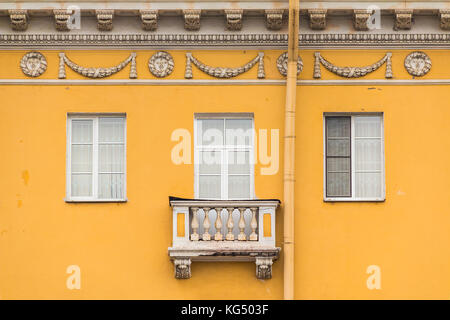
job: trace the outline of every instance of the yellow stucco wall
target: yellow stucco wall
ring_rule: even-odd
[[[168,195],[193,197],[194,165],[176,165],[171,162],[171,149],[176,143],[169,140],[174,129],[183,128],[193,131],[193,113],[198,112],[254,112],[256,129],[280,129],[280,138],[283,133],[285,88],[281,85],[223,86],[136,86],[0,85],[0,178],[0,299],[33,298],[89,299],[93,298],[144,299],[182,299],[186,298],[281,299],[283,294],[283,254],[273,267],[273,279],[265,281],[255,279],[255,263],[193,263],[191,280],[176,280],[167,253],[172,237],[172,216],[168,201]],[[326,298],[450,298],[450,236],[448,232],[450,201],[448,195],[450,140],[449,131],[448,86],[362,86],[298,86],[297,108],[296,199],[295,297],[299,299]],[[381,203],[323,203],[323,112],[383,112],[385,125],[386,201]],[[127,203],[64,203],[65,186],[66,118],[68,112],[127,112]],[[80,64],[90,66],[111,66],[126,58],[130,51],[67,51],[68,57]],[[193,51],[194,56],[211,65],[236,66],[249,61],[258,51]],[[322,51],[323,56],[336,64],[349,65],[371,64],[383,56],[386,51],[329,51]],[[255,168],[255,189],[257,198],[282,198],[282,157],[279,173],[262,177],[259,163]],[[1,51],[0,56],[0,79],[25,79],[17,63],[26,51]],[[434,68],[424,79],[447,79],[450,74],[444,51],[429,51]],[[77,264],[81,269],[81,290],[67,290],[66,267]],[[412,79],[403,69],[403,59],[411,50],[393,51],[393,71],[396,79]],[[370,264],[381,267],[381,290],[368,290],[366,269]],[[138,79],[155,79],[148,71],[146,62],[154,51],[137,51]],[[282,51],[266,51],[265,65],[268,79],[282,79],[275,67],[276,59]],[[58,51],[40,51],[46,55],[49,65],[42,79],[57,79]],[[169,79],[182,79],[184,74],[184,51],[169,51],[175,58],[176,67]],[[301,78],[312,79],[313,51],[301,51],[305,66]],[[282,247],[283,213],[281,208],[277,214],[277,245]],[[384,79],[384,66],[365,79]],[[239,79],[256,79],[256,68],[243,75]],[[128,79],[128,67],[111,78]],[[193,66],[194,79],[209,79]],[[66,67],[67,79],[83,78]],[[322,68],[322,79],[338,78]]]

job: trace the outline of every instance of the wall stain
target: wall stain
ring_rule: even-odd
[[[22,173],[22,178],[24,182],[25,186],[27,186],[29,181],[30,176],[28,170],[24,170]]]
[[[22,200],[17,200],[17,207],[20,208],[22,207]]]

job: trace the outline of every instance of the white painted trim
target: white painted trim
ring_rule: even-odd
[[[277,208],[280,203],[275,200],[250,200],[252,201],[246,200],[173,200],[169,202],[171,206],[203,207],[244,207],[248,208],[255,207],[272,207]]]
[[[249,189],[250,199],[255,199],[255,167],[254,155],[255,145],[255,123],[253,114],[249,113],[243,113],[241,117],[239,113],[230,113],[229,115],[222,113],[209,113],[205,114],[197,113],[194,116],[194,197],[199,199],[199,182],[200,174],[199,169],[200,151],[211,151],[220,152],[222,160],[220,177],[221,177],[221,200],[235,200],[229,198],[228,191],[228,180],[229,176],[228,171],[228,151],[249,151],[250,173],[249,177],[250,191]],[[198,129],[199,121],[204,119],[212,119],[223,120],[223,126],[224,140],[226,137],[226,128],[225,124],[227,119],[247,119],[252,121],[252,135],[251,139],[252,145],[235,146],[231,147],[226,145],[216,146],[199,146],[197,143],[197,136],[201,130]]]
[[[65,202],[127,202],[126,189],[127,170],[126,163],[127,146],[126,133],[127,129],[126,124],[127,121],[125,113],[118,113],[116,114],[112,113],[67,113],[67,125],[66,132],[67,130],[66,143],[66,195]],[[98,199],[98,167],[99,163],[98,158],[98,132],[99,128],[98,121],[99,117],[119,117],[124,119],[124,150],[123,193],[123,198],[115,199]],[[71,194],[71,151],[72,121],[73,119],[82,120],[93,120],[93,139],[92,143],[93,147],[92,180],[92,196],[88,197],[73,197]]]
[[[375,113],[373,112],[368,112],[367,114],[359,112],[358,113],[344,112],[327,112],[323,114],[323,198],[325,202],[384,202],[386,198],[385,163],[385,157],[384,118],[384,112]],[[355,133],[354,118],[358,116],[379,116],[381,119],[381,161],[382,165],[381,172],[381,197],[369,198],[356,198],[355,195],[355,143],[355,139],[354,135]],[[326,177],[327,173],[326,160],[326,117],[331,116],[339,116],[339,115],[351,117],[351,192],[352,197],[327,197],[327,184]]]
[[[145,79],[138,80],[126,79],[102,80],[70,80],[48,79],[0,79],[0,85],[49,85],[66,86],[70,85],[81,86],[117,86],[124,85],[147,86],[212,86],[216,85],[223,86],[256,85],[285,86],[287,80],[194,80],[181,79],[173,80],[167,80]],[[392,80],[380,79],[366,80],[363,79],[359,80],[298,80],[296,85],[307,86],[398,86],[411,86],[434,85],[450,85],[450,79],[417,79],[411,80],[407,79],[401,80]]]

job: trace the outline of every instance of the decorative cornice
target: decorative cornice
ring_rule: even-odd
[[[28,27],[28,19],[29,19],[28,15],[27,10],[21,10],[18,9],[14,10],[8,10],[8,13],[10,18],[11,28],[15,31],[23,31],[27,29]]]
[[[284,10],[282,9],[268,9],[270,10],[265,10],[265,15],[266,27],[270,30],[280,30],[283,26]]]
[[[326,27],[326,25],[327,9],[312,9],[308,10],[308,12],[309,17],[310,21],[310,28],[313,30],[324,30]]]
[[[450,30],[450,9],[443,9],[439,10],[440,28],[444,30]]]
[[[242,29],[243,10],[241,9],[231,9],[223,11],[225,12],[226,22],[226,26],[227,30],[233,31],[237,31]]]
[[[396,10],[395,11],[395,19],[394,30],[410,30],[412,26],[413,22],[413,10],[409,9],[398,9]]]
[[[192,31],[196,31],[200,29],[200,22],[201,10],[191,9],[187,10],[183,10],[184,22],[184,26],[186,30]]]
[[[72,10],[64,9],[56,9],[52,11],[54,16],[55,22],[55,26],[57,31],[68,31],[70,30],[69,26],[69,22],[71,14],[73,13]]]
[[[154,31],[157,29],[158,23],[158,11],[156,10],[140,10],[140,17],[142,22],[142,26],[143,30],[150,31]]]
[[[113,22],[114,10],[96,10],[97,23],[97,27],[99,31],[111,31],[113,28]]]
[[[256,47],[283,48],[287,47],[288,34],[69,34],[54,33],[56,34],[0,34],[0,47],[13,48],[42,47],[57,48],[74,47],[153,47],[157,48],[170,47],[193,47],[197,48],[214,47]],[[433,33],[421,34],[384,34],[380,33],[346,34],[299,34],[299,46],[304,48],[333,47],[343,48],[348,47],[369,47],[373,48],[386,47],[429,47],[450,48],[450,34],[445,33],[437,34]]]
[[[365,31],[369,30],[369,26],[368,23],[369,19],[373,12],[373,10],[369,9],[358,9],[353,11],[353,25],[356,31]]]

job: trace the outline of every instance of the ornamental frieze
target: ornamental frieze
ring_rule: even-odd
[[[108,77],[120,71],[130,63],[131,63],[129,78],[132,79],[137,79],[136,62],[136,53],[131,53],[129,57],[117,65],[112,67],[107,68],[89,67],[83,67],[73,62],[63,53],[59,53],[59,70],[58,79],[66,79],[65,65],[77,73],[81,75],[86,77],[95,79]]]
[[[321,78],[321,74],[320,65],[322,65],[329,71],[341,77],[348,78],[357,78],[362,77],[373,72],[378,69],[384,64],[386,64],[385,78],[389,79],[393,77],[392,70],[392,66],[391,61],[392,53],[388,52],[385,56],[378,61],[368,66],[362,67],[340,67],[333,64],[321,56],[320,52],[315,52],[314,73],[314,78],[318,79]]]
[[[150,72],[155,76],[159,78],[162,78],[167,76],[171,74],[173,70],[174,66],[174,61],[172,57],[169,53],[162,51],[155,53],[149,60],[148,65]]]
[[[186,53],[186,58],[185,79],[193,79],[192,68],[192,63],[200,70],[206,74],[216,78],[232,78],[244,73],[251,69],[254,65],[258,64],[258,79],[262,79],[265,78],[264,63],[264,53],[260,52],[256,57],[244,65],[242,66],[233,68],[229,67],[215,67],[209,66],[201,62],[197,59],[190,53]]]
[[[423,52],[417,51],[410,53],[405,59],[404,64],[405,68],[410,75],[416,76],[420,77],[426,75],[430,70],[432,65],[431,60],[427,54]]]
[[[31,77],[38,77],[44,73],[46,71],[47,67],[47,62],[45,58],[41,53],[37,52],[29,52],[23,56],[20,62],[20,66],[23,73],[28,76]]]

